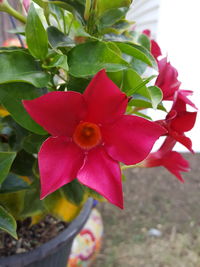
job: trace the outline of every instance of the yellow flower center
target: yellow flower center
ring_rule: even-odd
[[[92,148],[100,144],[101,140],[101,134],[99,126],[96,124],[88,122],[82,122],[78,124],[73,135],[73,139],[76,144],[82,148],[87,150]]]

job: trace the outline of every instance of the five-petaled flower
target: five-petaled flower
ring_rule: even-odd
[[[180,173],[181,172],[187,172],[191,169],[190,168],[188,161],[184,159],[182,155],[175,151],[171,151],[174,146],[176,142],[172,137],[167,137],[162,145],[158,151],[149,154],[148,157],[140,164],[144,167],[149,167],[147,168],[154,167],[162,166],[164,167],[170,172],[176,176],[181,182],[185,182],[184,181]]]
[[[48,93],[34,100],[24,100],[23,103],[26,110],[35,121],[46,129],[52,135],[42,145],[38,155],[41,180],[41,199],[53,192],[62,186],[77,178],[79,182],[91,188],[99,193],[112,203],[123,208],[123,198],[121,176],[121,172],[119,162],[129,165],[137,163],[145,159],[150,152],[155,142],[166,131],[159,125],[140,117],[129,115],[124,115],[127,106],[128,100],[127,96],[107,77],[103,69],[93,78],[83,94],[77,92],[71,91],[64,92],[58,91]]]
[[[189,151],[193,152],[192,145],[192,141],[186,135],[185,137],[185,132],[189,131],[194,127],[196,119],[197,113],[198,112],[188,112],[186,109],[186,104],[193,105],[195,105],[187,98],[183,100],[179,96],[181,95],[177,93],[177,97],[174,102],[170,111],[167,115],[165,119],[157,121],[159,124],[166,128],[167,132],[167,136],[171,136],[174,140],[180,143],[186,147]]]

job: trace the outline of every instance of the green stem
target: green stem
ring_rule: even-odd
[[[5,1],[1,4],[0,5],[0,11],[6,12],[7,13],[14,17],[21,22],[25,24],[26,22],[26,17],[25,17],[22,15],[17,11],[11,7],[7,1]]]
[[[86,0],[85,8],[84,17],[86,21],[89,19],[90,13],[91,4],[91,0]]]
[[[126,166],[126,165],[121,166],[121,169],[122,171],[128,169],[139,167],[145,167],[141,164],[143,163],[139,163],[134,165],[130,165]]]

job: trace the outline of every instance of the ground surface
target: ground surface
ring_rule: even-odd
[[[93,267],[200,267],[200,154],[193,155],[185,154],[184,157],[190,161],[192,170],[189,174],[184,175],[185,183],[181,184],[178,180],[163,168],[145,169],[133,169],[126,172],[127,181],[124,183],[125,209],[126,210],[122,211],[106,203],[99,206],[103,216],[105,228],[104,246]],[[153,228],[159,230],[163,235],[159,237],[149,236],[149,230]]]

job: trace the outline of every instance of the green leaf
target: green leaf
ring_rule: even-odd
[[[25,176],[29,176],[33,175],[32,169],[36,159],[30,154],[23,150],[21,150],[17,155],[12,165],[11,170],[13,172],[19,175]]]
[[[140,99],[134,98],[130,100],[128,104],[130,106],[138,107],[141,108],[145,109],[149,108],[153,108],[151,100],[147,99]],[[157,109],[164,111],[166,111],[166,110],[163,105],[159,104],[157,107]]]
[[[16,156],[16,153],[14,152],[0,152],[0,184],[4,181],[9,172],[11,166]]]
[[[144,47],[140,45],[134,44],[132,42],[131,46],[137,49],[142,52],[142,53],[146,55],[147,59],[148,57],[151,62],[151,66],[155,69],[157,70],[158,68],[157,63],[155,59],[150,52],[149,50]]]
[[[66,198],[70,201],[75,204],[80,204],[83,200],[84,195],[85,191],[84,186],[80,184],[77,180],[73,180],[73,181],[62,187],[61,190]]]
[[[160,88],[156,86],[151,86],[147,88],[149,92],[151,99],[153,108],[156,109],[158,105],[162,100],[163,96],[163,94]]]
[[[150,43],[150,39],[144,34],[139,33],[135,31],[133,31],[132,33],[131,31],[131,36],[133,36],[134,40],[134,42],[139,44],[146,48],[146,49],[150,51],[151,44]]]
[[[108,47],[106,43],[97,41],[93,42],[89,42],[82,44],[78,45],[69,52],[68,56],[69,72],[72,76],[76,77],[80,77],[91,76],[95,74],[102,69],[106,69],[106,71],[111,72],[120,71],[118,70],[126,69],[130,65],[125,61],[121,57]]]
[[[51,26],[47,28],[48,37],[50,45],[54,48],[61,47],[74,47],[75,45],[74,41],[71,39],[66,35],[55,27],[53,26]]]
[[[143,80],[142,81],[142,82],[137,85],[134,89],[134,91],[135,93],[139,91],[141,88],[145,86],[147,90],[146,84],[147,84],[153,79],[157,76],[155,75],[153,75]],[[150,96],[149,93],[148,96]]]
[[[40,200],[40,188],[39,181],[40,180],[36,181],[31,185],[31,189],[26,191],[24,199],[24,207],[22,211],[21,212],[21,216],[27,217],[35,215],[40,214],[45,211],[45,209],[44,204],[42,200]],[[30,204],[31,202],[31,206]]]
[[[111,9],[107,11],[103,14],[99,20],[99,21],[98,25],[100,29],[101,29],[111,26],[125,16],[126,12],[127,12],[128,8],[118,8],[114,9]]]
[[[37,134],[41,134],[42,135],[46,134],[45,130],[39,125],[34,121],[33,121],[29,115],[26,111],[22,104],[22,100],[30,100],[40,96],[41,94],[41,90],[34,87],[28,84],[20,83],[14,83],[10,84],[6,84],[0,85],[0,101],[2,104],[9,112],[15,120],[18,123],[23,127]]]
[[[17,82],[26,82],[31,84],[39,88],[44,87],[48,84],[50,78],[49,74],[43,72],[38,64],[32,56],[26,53],[22,50],[18,50],[10,51],[12,50],[8,50],[0,53],[0,84],[4,83]]]
[[[35,57],[39,59],[45,59],[46,56],[48,52],[48,39],[46,31],[44,28],[40,19],[33,4],[34,3],[32,3],[29,9],[25,32],[26,30],[26,39],[29,50],[31,54]]]
[[[154,66],[152,61],[144,52],[139,50],[138,47],[135,47],[129,44],[117,42],[115,44],[118,46],[123,53],[131,56],[137,59],[138,59],[143,62],[152,67]]]
[[[0,229],[2,229],[2,230],[7,232],[16,239],[17,239],[17,232],[16,234],[17,225],[15,220],[12,215],[7,212],[1,205],[0,207]]]
[[[9,115],[9,116],[4,117],[3,120],[2,120],[6,128],[5,127],[2,131],[2,133],[5,132],[5,133],[8,137],[8,143],[10,146],[11,150],[16,151],[21,150],[21,146],[23,138],[29,133],[26,129],[22,127]]]
[[[129,7],[132,1],[133,0],[113,0],[115,1],[107,0],[99,0],[101,1],[97,1],[97,12],[100,17],[104,12],[109,10],[111,9],[125,7]]]
[[[31,0],[34,2],[39,5],[39,6],[43,8],[44,7],[44,3],[43,0]]]
[[[22,146],[25,151],[29,153],[34,154],[34,153],[37,154],[40,148],[40,147],[44,141],[45,141],[48,136],[38,135],[32,134],[24,138]]]
[[[131,96],[137,92],[137,94],[139,94],[145,97],[150,99],[150,96],[146,86],[145,86],[144,82],[140,76],[132,69],[126,69],[128,70],[124,70],[123,75],[123,82],[122,87],[121,87],[123,91],[128,95],[126,96]]]
[[[6,178],[2,184],[0,188],[0,194],[5,193],[10,193],[19,191],[29,189],[30,187],[23,179],[12,173],[10,173]]]
[[[89,79],[79,78],[74,77],[70,75],[68,77],[67,90],[72,91],[74,91],[82,93],[84,92],[90,81]]]
[[[68,66],[68,60],[66,55],[61,54],[57,54],[48,65],[43,65],[44,68],[52,68],[56,67],[57,68],[61,68],[66,71],[68,71],[69,67]]]
[[[88,195],[88,197],[91,197],[99,201],[105,201],[105,198],[97,192],[94,190],[90,188],[85,186],[85,189]]]

